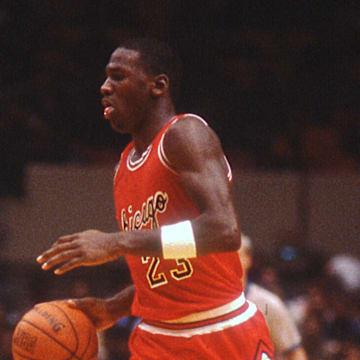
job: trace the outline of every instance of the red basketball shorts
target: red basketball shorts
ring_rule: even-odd
[[[262,314],[253,303],[247,302],[247,310],[228,315],[225,319],[221,318],[212,323],[189,328],[166,328],[147,324],[143,322],[139,324],[132,334],[129,343],[130,350],[132,355],[130,360],[245,360],[270,360],[274,359],[274,349],[269,337],[269,332]]]

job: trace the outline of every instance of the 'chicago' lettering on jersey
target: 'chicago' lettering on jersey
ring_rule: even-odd
[[[128,206],[127,210],[123,208],[121,211],[121,223],[123,231],[140,230],[150,222],[150,229],[155,229],[159,228],[159,223],[157,217],[158,213],[162,213],[166,211],[167,206],[168,202],[168,196],[166,192],[157,191],[154,196],[149,196],[147,200],[143,203],[141,209],[137,209],[134,213],[132,205]]]
[[[121,211],[121,224],[123,231],[140,230],[145,226],[150,223],[150,229],[156,229],[160,228],[157,216],[160,213],[165,212],[168,204],[168,194],[165,192],[157,191],[154,196],[149,196],[147,200],[142,205],[140,210],[134,210],[132,205],[128,206],[127,211],[124,207]],[[158,257],[145,257],[141,257],[142,264],[148,264],[147,275],[146,275],[150,288],[154,288],[168,284],[168,276],[159,270],[161,259]],[[170,274],[173,279],[180,281],[188,278],[192,276],[194,271],[191,263],[189,259],[176,259],[176,264],[173,269],[170,270]]]

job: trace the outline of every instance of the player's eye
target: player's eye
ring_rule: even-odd
[[[126,77],[122,74],[118,73],[113,73],[112,75],[111,73],[111,78],[116,81],[120,81],[124,79]]]

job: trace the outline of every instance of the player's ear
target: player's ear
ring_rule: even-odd
[[[151,91],[152,95],[155,97],[161,96],[169,90],[169,81],[170,83],[168,76],[165,74],[158,74],[160,75],[156,75],[153,80],[153,85]]]

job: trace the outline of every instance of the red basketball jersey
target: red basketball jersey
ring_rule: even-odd
[[[152,257],[126,256],[127,261],[136,290],[132,308],[133,315],[150,320],[164,321],[180,318],[190,314],[215,308],[230,302],[239,297],[242,292],[242,285],[241,280],[242,270],[237,252],[201,256],[197,258],[188,259],[166,260],[162,258]],[[177,116],[172,119],[158,134],[139,160],[135,161],[130,160],[135,150],[133,142],[129,143],[123,152],[114,179],[114,193],[117,218],[122,231],[153,229],[166,225],[197,217],[200,213],[183,188],[179,176],[170,166],[163,151],[162,142],[166,130],[182,116]],[[228,175],[230,182],[231,174],[230,167]]]

